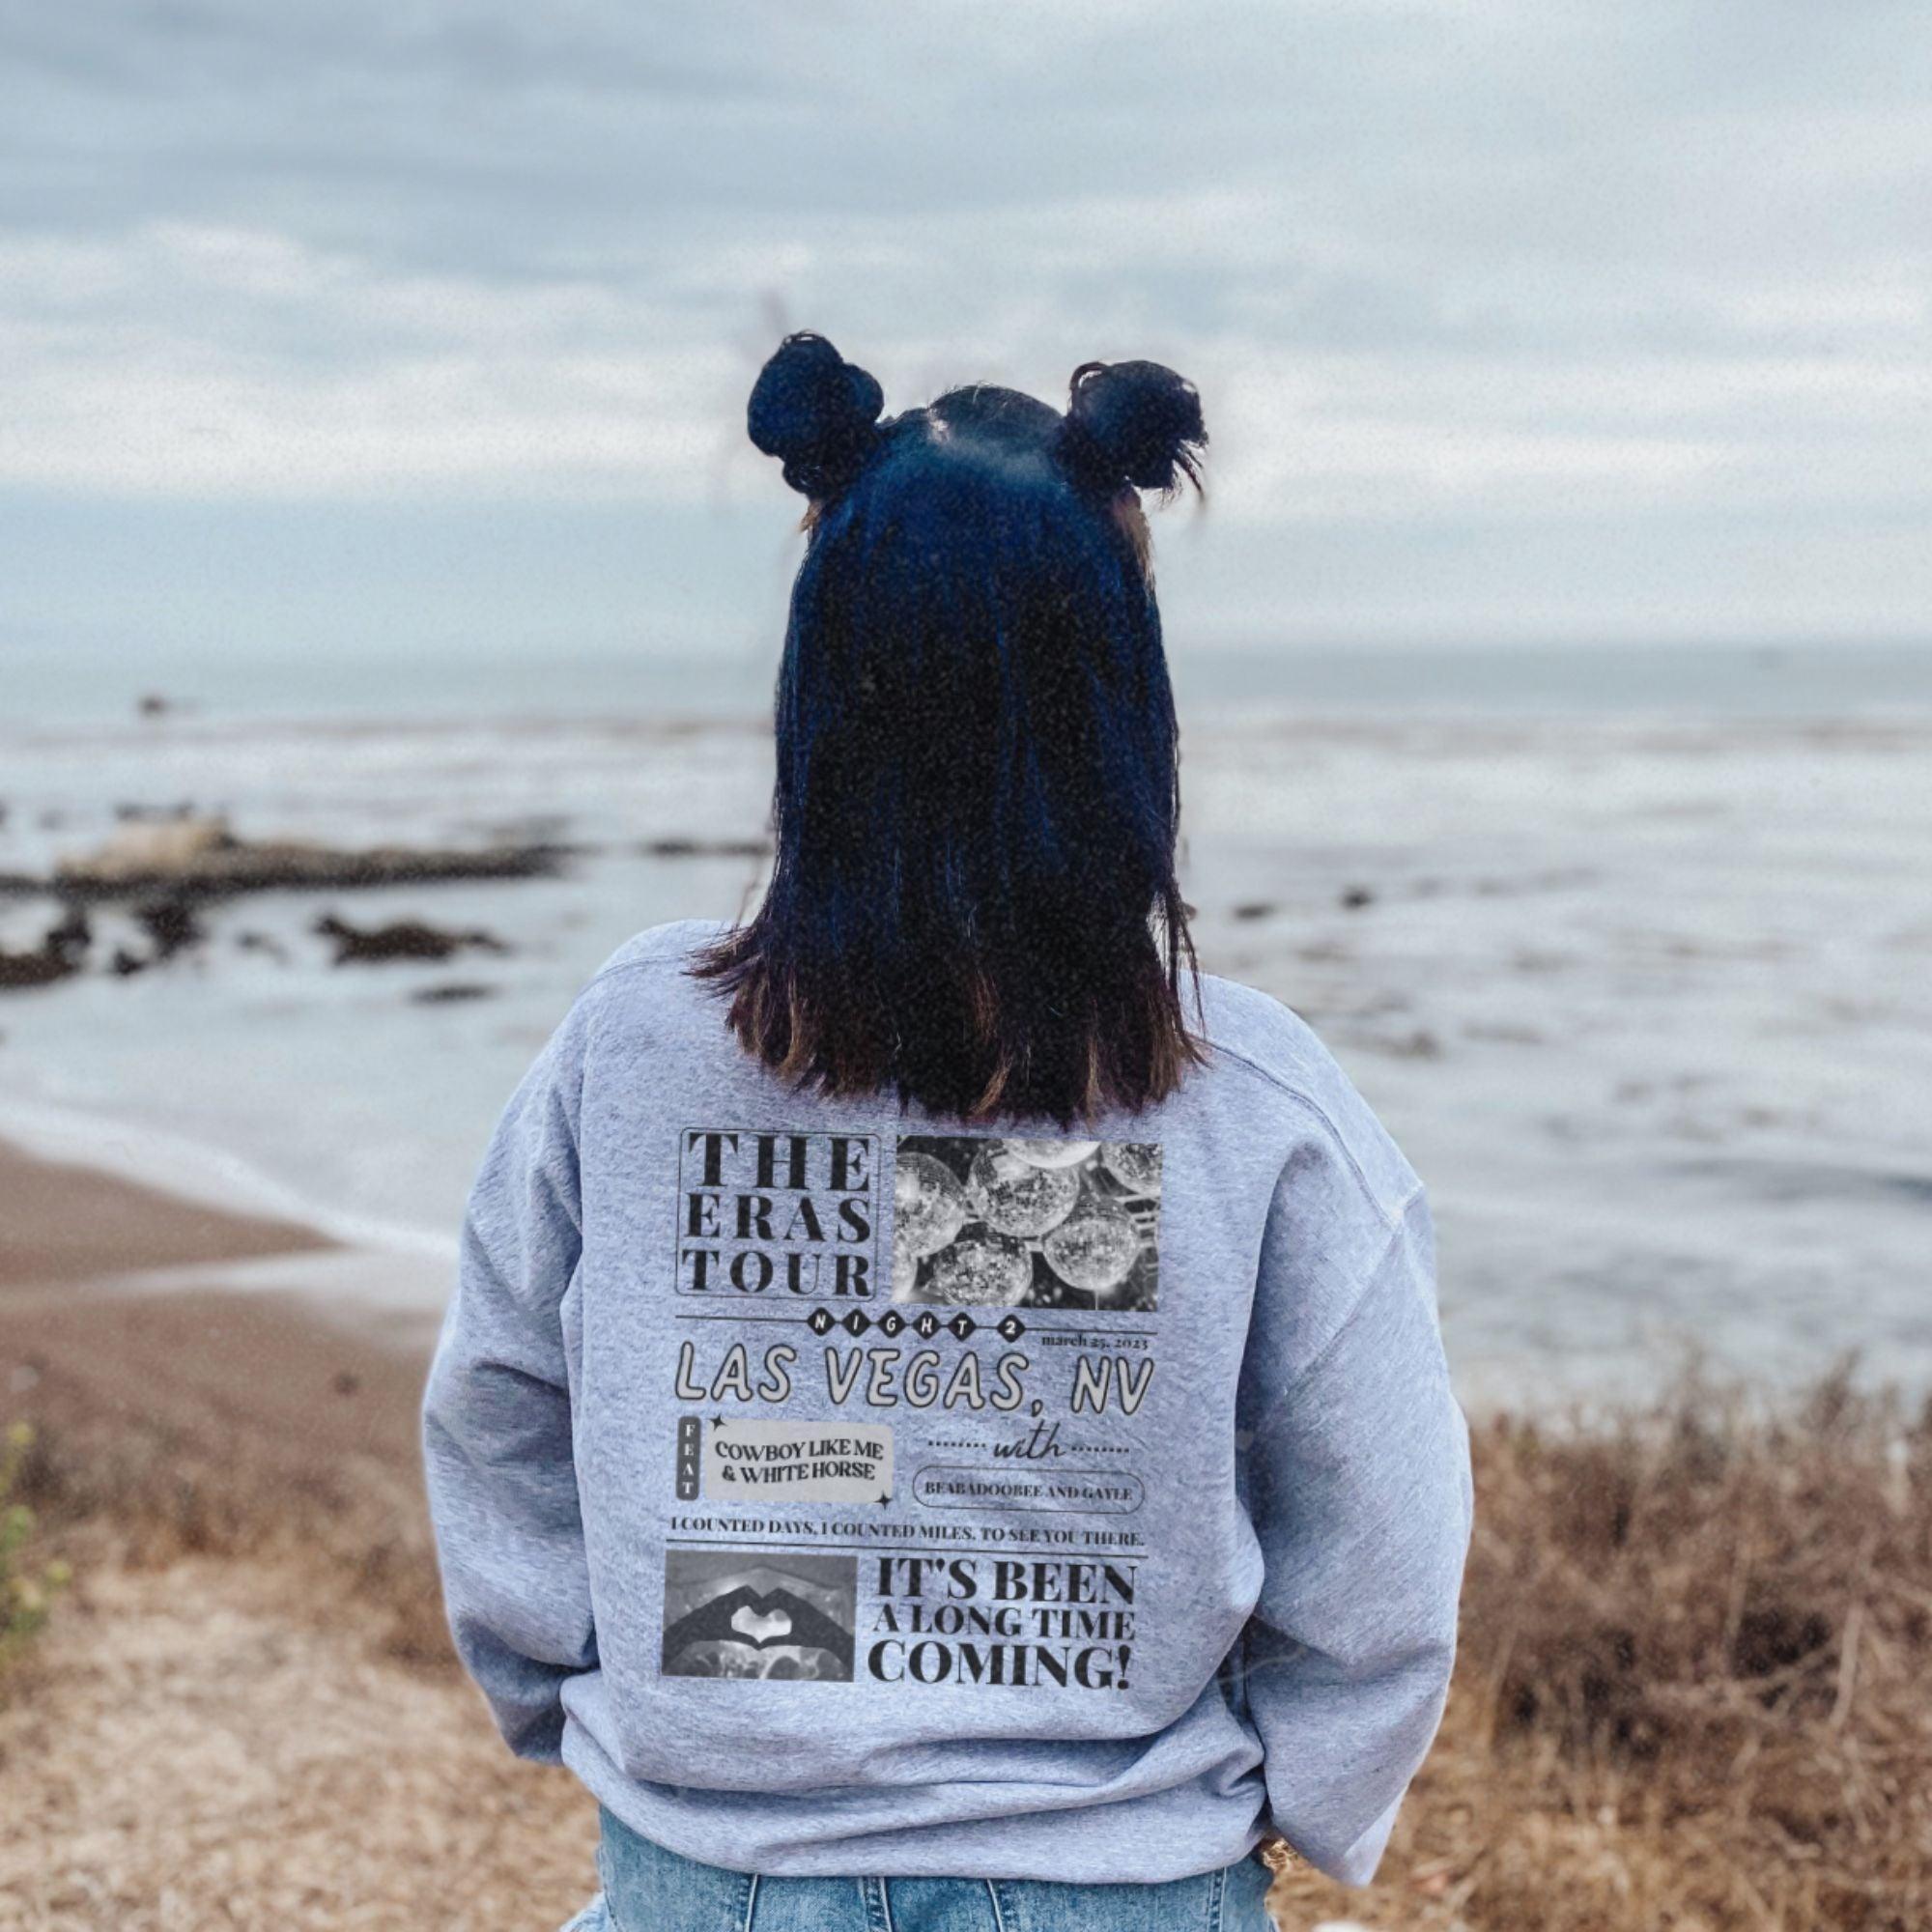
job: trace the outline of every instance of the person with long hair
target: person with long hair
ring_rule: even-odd
[[[1065,409],[981,384],[886,418],[880,385],[819,335],[785,339],[753,388],[748,432],[809,504],[776,703],[775,865],[753,918],[658,925],[624,946],[588,983],[508,1105],[470,1195],[458,1280],[425,1393],[425,1463],[453,1636],[513,1750],[573,1768],[600,1805],[599,1893],[573,1923],[626,1932],[1262,1931],[1273,1840],[1346,1883],[1372,1877],[1443,1709],[1471,1511],[1468,1442],[1439,1342],[1430,1208],[1415,1174],[1310,1029],[1271,997],[1200,970],[1178,876],[1179,749],[1142,498],[1198,484],[1208,435],[1195,387],[1153,362],[1080,365]]]

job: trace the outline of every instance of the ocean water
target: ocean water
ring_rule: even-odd
[[[1440,1223],[1444,1316],[1460,1383],[1473,1402],[1591,1399],[1649,1388],[1695,1352],[1751,1381],[1799,1382],[1858,1349],[1871,1376],[1932,1390],[1932,697],[1891,655],[1853,692],[1850,660],[1671,659],[1687,685],[1670,703],[1643,665],[1533,668],[1568,693],[1532,703],[1498,653],[1348,684],[1340,660],[1272,673],[1295,691],[1214,688],[1236,670],[1182,668],[1186,885],[1205,965],[1275,992],[1316,1024],[1429,1180]],[[88,972],[44,990],[0,996],[0,1132],[217,1198],[304,1214],[355,1240],[352,1257],[242,1266],[236,1280],[326,1293],[350,1319],[433,1318],[442,1299],[469,1179],[501,1102],[583,980],[633,930],[668,918],[734,915],[755,899],[761,862],[700,850],[762,835],[772,767],[759,693],[682,683],[660,666],[646,690],[548,680],[543,706],[475,674],[459,708],[352,686],[334,698],[210,678],[160,717],[135,718],[119,692],[0,718],[0,872],[32,874],[112,835],[125,809],[219,810],[242,834],[446,845],[519,836],[565,841],[574,855],[554,879],[242,897],[210,908],[206,941],[163,967],[124,980],[104,964],[130,928],[104,911]],[[509,949],[425,966],[335,967],[314,923],[331,911],[360,923],[408,915],[496,934]],[[0,896],[0,945],[32,941],[52,915],[45,898]],[[696,843],[698,857],[654,853],[664,839]]]
[[[616,654],[492,656],[386,647],[310,654],[239,648],[109,650],[98,644],[48,645],[0,640],[0,724],[71,724],[130,718],[142,697],[156,695],[186,715],[225,718],[433,720],[446,718],[545,720],[752,717],[768,712],[778,649],[731,641]],[[1523,716],[1644,711],[1719,717],[1841,716],[1932,707],[1932,636],[1923,642],[1871,642],[1441,646],[1172,647],[1172,672],[1182,710],[1219,711],[1254,703],[1338,712],[1455,711]]]

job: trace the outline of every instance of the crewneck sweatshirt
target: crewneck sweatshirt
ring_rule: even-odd
[[[1412,1170],[1309,1027],[1270,996],[1208,974],[1186,1003],[1207,1058],[1158,1105],[1091,1121],[1076,1139],[1049,1121],[968,1128],[890,1095],[833,1099],[781,1081],[737,1044],[716,989],[685,970],[719,924],[687,921],[640,933],[592,979],[510,1100],[477,1175],[423,1410],[428,1490],[455,1645],[516,1752],[568,1765],[624,1825],[687,1858],[755,1873],[1166,1881],[1238,1861],[1268,1830],[1345,1883],[1369,1879],[1443,1709],[1471,1511],[1467,1429],[1450,1388],[1436,1316],[1430,1210]]]

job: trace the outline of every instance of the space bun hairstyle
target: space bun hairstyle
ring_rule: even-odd
[[[1055,440],[1055,455],[1080,485],[1106,496],[1129,487],[1171,497],[1186,482],[1199,491],[1201,458],[1208,438],[1195,385],[1167,366],[1143,359],[1111,364],[1096,360],[1081,364],[1070,379],[1068,407]],[[762,452],[781,460],[785,483],[810,498],[824,501],[851,482],[882,441],[883,388],[868,371],[843,358],[829,339],[809,330],[787,335],[758,374],[747,408],[749,440]]]
[[[781,461],[784,481],[813,500],[828,497],[852,480],[875,446],[884,401],[881,385],[867,371],[843,359],[829,339],[809,331],[787,335],[760,371],[748,404],[747,424],[750,440],[759,450]]]
[[[725,1005],[729,1031],[778,1082],[841,1098],[894,1093],[936,1120],[1076,1123],[1128,1137],[1126,1119],[1164,1099],[1206,1056],[1195,1028],[1200,980],[1178,874],[1179,733],[1140,497],[1198,485],[1207,434],[1194,385],[1159,363],[1085,363],[1073,373],[1066,410],[1005,385],[972,382],[886,417],[880,385],[817,334],[789,334],[758,374],[748,406],[748,434],[810,500],[775,696],[774,857],[760,906],[701,947],[687,970]]]
[[[1061,461],[1089,487],[1110,494],[1125,486],[1172,496],[1184,480],[1200,492],[1200,460],[1208,439],[1199,395],[1194,385],[1172,369],[1152,361],[1134,360],[1112,364],[1094,360],[1078,366],[1071,377],[1069,402],[1059,439]]]

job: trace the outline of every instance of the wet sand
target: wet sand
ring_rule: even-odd
[[[85,1167],[41,1159],[0,1140],[0,1297],[19,1290],[175,1265],[222,1263],[332,1247],[326,1236],[295,1224],[206,1207]]]

